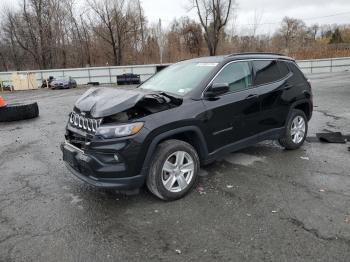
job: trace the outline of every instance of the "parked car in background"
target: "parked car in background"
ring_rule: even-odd
[[[61,146],[63,153],[63,159],[72,173],[82,180],[98,187],[122,189],[132,189],[146,185],[153,194],[164,200],[174,200],[182,197],[192,188],[196,181],[200,165],[208,164],[228,153],[253,145],[263,140],[276,139],[286,150],[294,150],[302,146],[307,136],[308,122],[312,118],[313,106],[311,86],[292,58],[276,54],[249,53],[215,57],[208,57],[189,60],[174,64],[166,68],[135,89],[121,88],[93,88],[86,92],[76,103],[67,123],[65,141]]]
[[[60,79],[54,79],[49,85],[50,88],[53,89],[65,89],[76,88],[77,86],[77,82],[71,77],[68,76]]]

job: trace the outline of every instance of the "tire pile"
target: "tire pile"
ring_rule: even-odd
[[[2,107],[0,104],[0,122],[9,122],[22,120],[36,118],[39,114],[39,110],[38,105],[36,102],[32,103],[23,103],[5,104],[2,98],[0,96],[0,98],[3,102]]]

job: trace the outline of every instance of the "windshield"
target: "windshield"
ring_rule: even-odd
[[[140,86],[140,88],[158,91],[168,92],[183,96],[194,89],[217,65],[217,63],[179,63],[168,67],[155,75],[150,79]]]

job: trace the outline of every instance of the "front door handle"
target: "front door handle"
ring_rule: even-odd
[[[247,96],[246,99],[246,100],[256,98],[258,98],[258,95],[256,94],[251,94]]]

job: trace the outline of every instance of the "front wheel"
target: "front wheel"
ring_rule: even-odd
[[[175,200],[184,196],[188,193],[195,183],[200,165],[198,155],[195,149],[189,144],[183,141],[177,140],[169,140],[160,144],[157,149],[151,164],[150,172],[147,178],[147,187],[156,196],[163,200]]]
[[[300,148],[303,144],[306,138],[307,133],[308,129],[308,122],[305,114],[302,110],[293,109],[287,123],[284,136],[278,140],[282,147],[283,146],[285,149],[290,150],[294,150]]]

